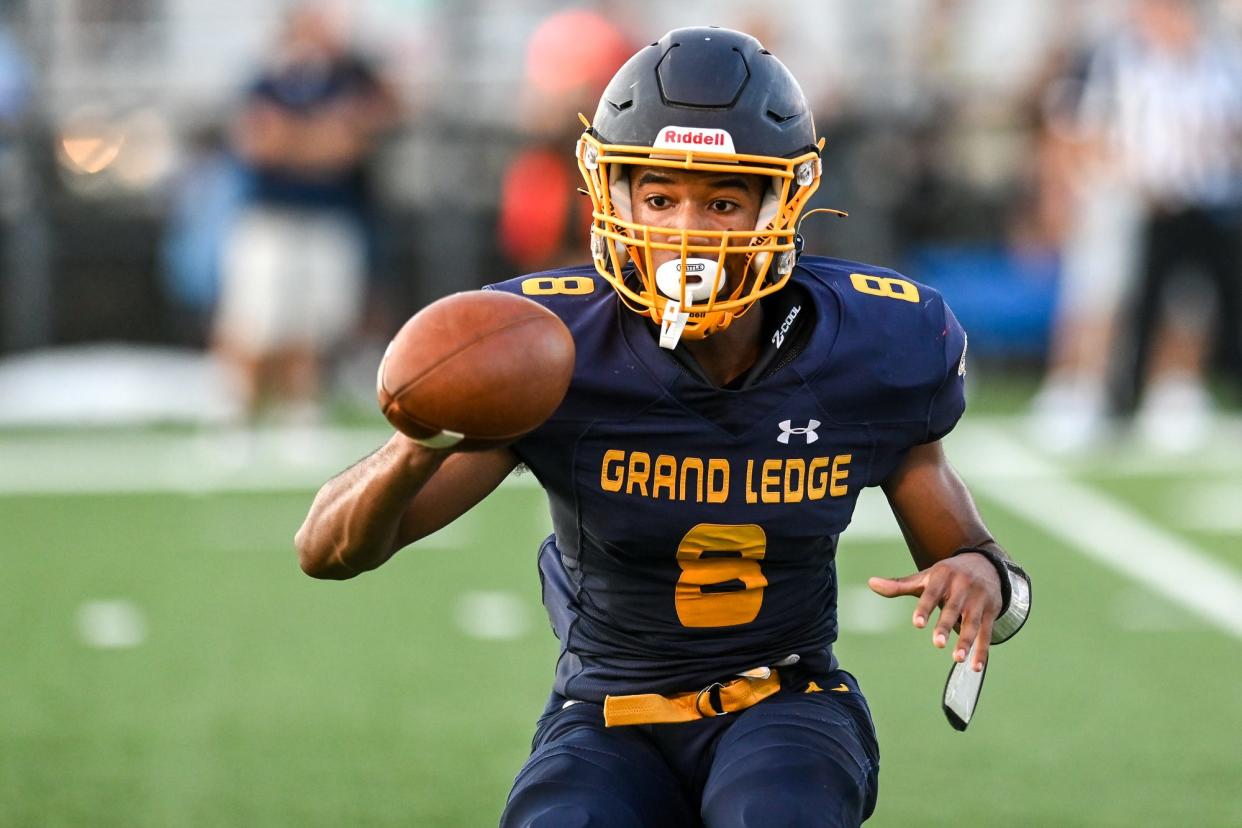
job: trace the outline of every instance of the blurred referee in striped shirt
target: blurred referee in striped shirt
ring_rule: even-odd
[[[1242,385],[1242,344],[1238,332],[1242,313],[1242,123],[1242,46],[1233,32],[1218,24],[1211,4],[1189,0],[1133,0],[1130,26],[1098,51],[1089,68],[1082,99],[1083,124],[1142,202],[1136,282],[1128,318],[1122,325],[1124,359],[1117,364],[1115,400],[1120,411],[1129,413],[1142,403],[1137,422],[1140,434],[1158,447],[1183,451],[1198,445],[1207,437],[1212,403],[1203,381],[1212,331],[1216,332],[1220,358],[1234,384]],[[1209,305],[1204,290],[1189,290],[1181,277],[1192,271],[1217,299]]]

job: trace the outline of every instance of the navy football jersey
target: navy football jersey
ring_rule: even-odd
[[[835,669],[832,647],[837,635],[835,551],[862,488],[882,483],[912,447],[948,434],[962,413],[965,334],[937,292],[884,269],[836,259],[803,256],[791,278],[797,311],[811,326],[793,357],[776,360],[774,369],[734,390],[714,387],[657,343],[655,324],[624,307],[613,289],[588,266],[521,277],[492,287],[536,300],[557,314],[571,330],[577,347],[574,376],[566,398],[550,420],[511,447],[548,493],[554,530],[539,552],[544,604],[561,646],[554,689],[565,697],[599,702],[607,695],[692,691],[743,670],[776,664],[794,654],[813,671]],[[764,320],[772,348],[782,342],[791,317]]]

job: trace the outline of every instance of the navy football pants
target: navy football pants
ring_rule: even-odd
[[[532,753],[517,777],[501,821],[502,828],[750,828],[754,826],[858,826],[875,807],[878,781],[878,749],[867,705],[850,673],[838,671],[791,682],[775,695],[740,713],[685,723],[604,728],[601,705],[583,702],[562,709],[564,698],[554,695],[536,730]],[[806,692],[809,678],[821,692]],[[849,692],[833,691],[844,683]]]

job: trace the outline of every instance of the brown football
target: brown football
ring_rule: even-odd
[[[563,400],[573,373],[575,350],[571,333],[555,314],[530,299],[495,291],[469,291],[451,295],[430,304],[407,321],[388,346],[378,370],[377,389],[381,409],[393,427],[414,438],[428,438],[444,431],[465,435],[454,447],[460,450],[484,450],[509,443],[543,423]]]

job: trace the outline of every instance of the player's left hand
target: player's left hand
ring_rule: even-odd
[[[873,591],[884,597],[917,596],[919,600],[913,614],[914,627],[925,628],[933,609],[940,607],[940,613],[932,635],[933,645],[939,648],[946,648],[950,631],[961,626],[953,655],[955,662],[964,662],[972,643],[976,646],[972,670],[981,671],[986,661],[993,623],[1002,607],[1002,591],[997,571],[987,558],[979,554],[967,553],[944,559],[922,571],[897,579],[871,577],[868,584]]]

